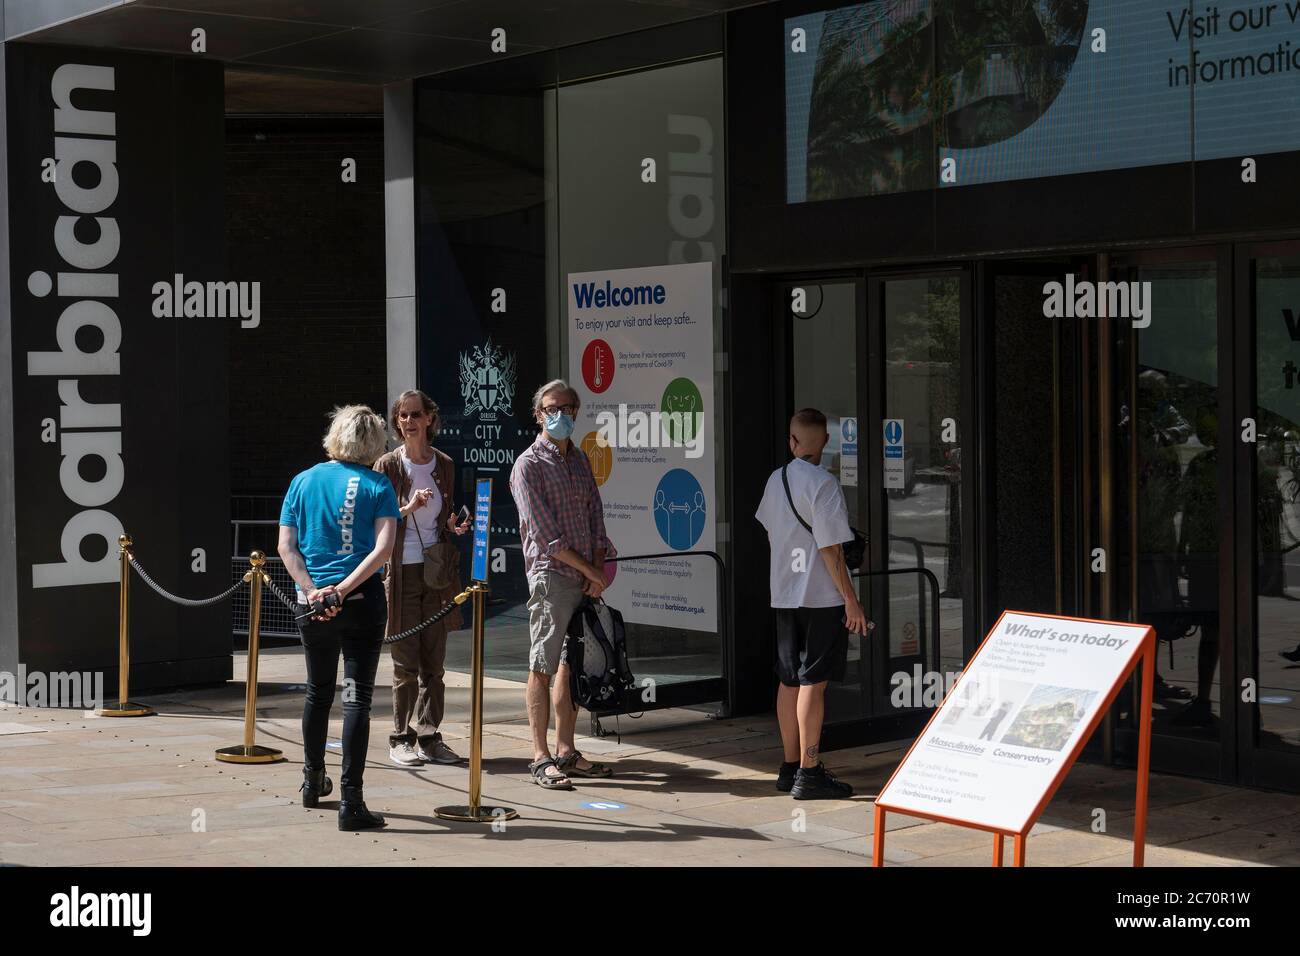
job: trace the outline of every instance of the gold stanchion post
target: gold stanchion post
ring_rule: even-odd
[[[493,822],[518,818],[518,813],[513,808],[481,805],[481,787],[483,700],[484,609],[489,589],[484,583],[476,581],[468,589],[473,597],[473,636],[471,670],[472,674],[471,699],[471,730],[469,784],[469,804],[438,807],[434,812],[437,818],[468,822]]]
[[[284,758],[281,750],[255,745],[255,733],[261,600],[263,583],[269,583],[269,577],[263,569],[265,558],[262,552],[254,550],[250,556],[251,569],[244,577],[244,582],[251,582],[249,631],[247,663],[244,744],[218,749],[214,754],[218,761],[237,763],[272,763]]]
[[[96,713],[103,717],[134,717],[155,715],[155,711],[146,705],[130,702],[129,697],[129,589],[131,569],[132,541],[130,535],[122,534],[119,538],[120,584],[119,607],[119,677],[118,700],[116,704],[103,706]]]

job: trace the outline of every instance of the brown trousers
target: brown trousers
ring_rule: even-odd
[[[389,645],[394,669],[393,684],[394,731],[390,736],[390,746],[402,741],[430,743],[439,738],[438,729],[443,718],[445,706],[444,663],[447,641],[446,619],[428,626],[420,633]],[[399,631],[415,626],[435,613],[440,607],[436,592],[425,586],[421,564],[403,566]]]

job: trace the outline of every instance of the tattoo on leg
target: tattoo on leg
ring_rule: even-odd
[[[815,745],[808,748],[806,752],[808,759],[812,760],[817,758],[818,752],[818,747]]]

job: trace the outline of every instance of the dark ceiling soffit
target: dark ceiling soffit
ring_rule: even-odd
[[[482,53],[486,43],[461,37],[375,29],[373,25],[394,22],[393,16],[359,25],[339,25],[316,20],[295,20],[255,17],[180,8],[187,0],[176,0],[176,6],[139,0],[126,6],[113,6],[15,38],[21,42],[52,43],[175,55],[189,54],[189,31],[170,26],[180,17],[206,28],[211,38],[215,28],[239,25],[236,55],[200,55],[242,70],[379,84],[443,74],[468,67],[521,58],[562,47],[532,45],[511,41],[509,54]],[[576,40],[563,46],[577,46],[711,17],[730,10],[770,4],[776,0],[626,0],[627,9],[657,9],[681,12],[652,24],[641,19],[633,30]],[[315,51],[332,46],[341,53],[349,33],[369,47],[358,56],[322,56]],[[437,13],[439,8],[461,4],[423,0],[413,12]],[[438,59],[445,63],[441,68],[428,69]],[[273,62],[296,57],[298,62]]]

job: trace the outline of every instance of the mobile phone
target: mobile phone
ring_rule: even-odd
[[[462,505],[457,514],[457,523],[462,524],[470,520],[471,514],[467,506]]]

